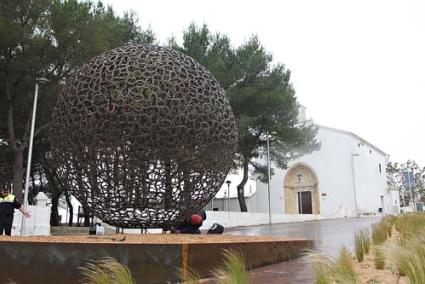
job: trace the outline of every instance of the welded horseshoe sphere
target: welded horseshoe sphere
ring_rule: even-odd
[[[148,45],[129,45],[111,50],[93,59],[79,69],[74,71],[60,95],[54,111],[51,132],[52,148],[58,163],[58,172],[64,184],[80,202],[106,223],[121,227],[138,227],[146,228],[159,227],[168,228],[204,206],[211,200],[223,183],[233,161],[237,138],[234,116],[224,91],[209,71],[191,58],[171,49]]]

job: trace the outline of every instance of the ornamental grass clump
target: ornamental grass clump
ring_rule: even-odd
[[[106,257],[97,261],[91,261],[87,263],[85,267],[81,267],[79,268],[82,272],[83,279],[82,277],[81,283],[90,284],[131,284],[135,283],[132,277],[130,270],[125,266],[121,264],[115,259],[110,257]]]
[[[383,249],[381,246],[375,246],[373,250],[374,254],[374,261],[375,269],[381,270],[384,269],[385,265],[385,257]]]
[[[357,283],[357,276],[355,272],[354,265],[350,252],[344,247],[342,247],[339,254],[338,258],[334,259],[320,254],[314,253],[309,254],[309,261],[311,264],[315,273],[315,284],[325,284],[342,283],[346,284]]]
[[[180,269],[178,271],[181,277],[181,282],[183,282],[185,284],[195,284],[200,283],[200,281],[202,278],[199,273],[194,270],[190,268],[186,269],[188,270]]]
[[[397,231],[401,234],[402,239],[412,237],[425,230],[425,214],[423,213],[417,213],[413,214],[407,214],[399,216],[395,222],[395,226]]]
[[[334,279],[336,283],[357,283],[357,277],[355,271],[354,264],[349,251],[344,247],[343,246],[340,250],[340,254],[335,263],[335,272]]]
[[[213,276],[217,279],[217,283],[222,284],[245,284],[250,282],[245,263],[243,255],[238,251],[233,250],[229,249],[223,251],[224,258],[224,262],[222,266],[213,270],[212,272]]]
[[[315,276],[315,284],[329,284],[333,283],[333,277],[335,264],[333,260],[329,257],[318,253],[311,253],[309,254],[308,255],[309,261],[312,266]]]
[[[373,223],[371,227],[372,234],[372,238],[373,242],[375,245],[379,245],[383,244],[386,240],[388,236],[388,230],[385,224],[381,222],[377,224]]]
[[[364,259],[365,252],[364,248],[364,236],[363,231],[357,231],[354,238],[354,249],[356,257],[358,261],[358,262],[362,262]]]
[[[363,236],[363,247],[364,253],[365,255],[369,254],[370,247],[370,243],[369,230],[366,229],[361,231]]]
[[[425,232],[423,232],[415,236],[404,239],[403,243],[395,247],[392,252],[392,258],[398,270],[399,274],[407,276],[411,284],[421,284],[425,283],[425,238],[423,235]]]
[[[364,260],[364,256],[368,254],[370,245],[369,232],[368,230],[359,230],[355,235],[354,242],[354,246],[355,250],[354,250],[356,257],[359,262],[361,262]]]

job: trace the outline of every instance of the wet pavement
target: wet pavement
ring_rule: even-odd
[[[296,223],[292,223],[245,227],[229,230],[226,234],[239,235],[267,235],[311,239],[315,241],[315,245],[317,250],[327,255],[336,257],[340,248],[344,246],[353,251],[354,243],[354,233],[360,229],[370,228],[371,224],[380,220],[381,217],[370,217],[368,218],[352,218],[334,219]],[[305,257],[300,258],[290,261],[267,266],[252,270],[253,283],[281,284],[286,283],[290,284],[295,283],[313,283],[314,279],[314,275],[312,270]]]

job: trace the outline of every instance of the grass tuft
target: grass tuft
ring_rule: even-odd
[[[317,253],[313,253],[309,254],[309,261],[311,264],[315,273],[315,283],[318,284],[344,283],[349,284],[353,283],[357,283],[357,276],[355,272],[354,265],[350,252],[344,247],[341,247],[339,255],[337,259],[333,259],[329,257]]]
[[[315,274],[315,284],[331,284],[333,279],[332,275],[334,274],[334,268],[335,264],[333,260],[330,258],[322,254],[312,252],[308,254],[309,263],[313,266],[312,267]]]
[[[107,257],[97,261],[89,261],[85,267],[80,267],[83,277],[81,281],[82,283],[93,284],[108,284],[112,283],[117,284],[133,284],[134,282],[129,269],[125,266],[121,264],[116,260],[110,257]]]
[[[338,259],[336,260],[335,267],[335,281],[338,283],[357,283],[357,278],[354,267],[354,264],[349,251],[344,247],[340,248],[340,253]]]
[[[364,235],[362,231],[359,231],[355,233],[354,242],[354,249],[356,257],[358,261],[358,262],[362,262],[364,259],[365,250],[364,249]]]
[[[422,234],[412,237],[411,237],[404,240],[403,244],[400,245],[394,248],[392,252],[392,258],[398,270],[399,274],[407,276],[411,284],[425,283],[425,239]]]
[[[363,246],[364,254],[369,254],[370,247],[370,243],[369,230],[368,231],[367,229],[362,231],[363,239]]]
[[[384,269],[385,265],[385,257],[383,249],[381,246],[375,246],[373,252],[374,250],[374,260],[375,268],[379,270],[380,270]]]
[[[248,275],[243,255],[238,251],[233,250],[229,249],[223,251],[224,258],[224,262],[222,266],[213,270],[212,272],[214,277],[217,278],[218,283],[223,284],[244,284],[249,283]]]
[[[388,226],[385,222],[381,222],[377,224],[373,223],[371,227],[372,234],[372,238],[373,242],[375,245],[379,245],[383,244],[386,240],[388,236],[388,230],[387,226]]]

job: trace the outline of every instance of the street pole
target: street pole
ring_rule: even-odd
[[[271,225],[271,208],[270,191],[270,150],[269,139],[270,137],[268,133],[267,134],[266,138],[267,144],[267,163],[268,175],[267,177],[268,181],[267,185],[268,189],[268,207],[269,221],[269,225]]]
[[[39,86],[37,81],[36,80],[35,86],[35,90],[33,108],[32,117],[31,128],[29,144],[28,156],[27,165],[26,178],[25,182],[24,197],[23,207],[25,212],[27,211],[28,203],[28,198],[29,182],[31,169],[33,142],[35,124],[36,112],[37,108],[38,92]],[[22,214],[20,235],[23,236],[25,232],[25,216]]]
[[[227,201],[227,208],[229,212],[230,210],[230,187],[231,181],[230,180],[226,181],[226,182],[228,186],[228,190]]]

